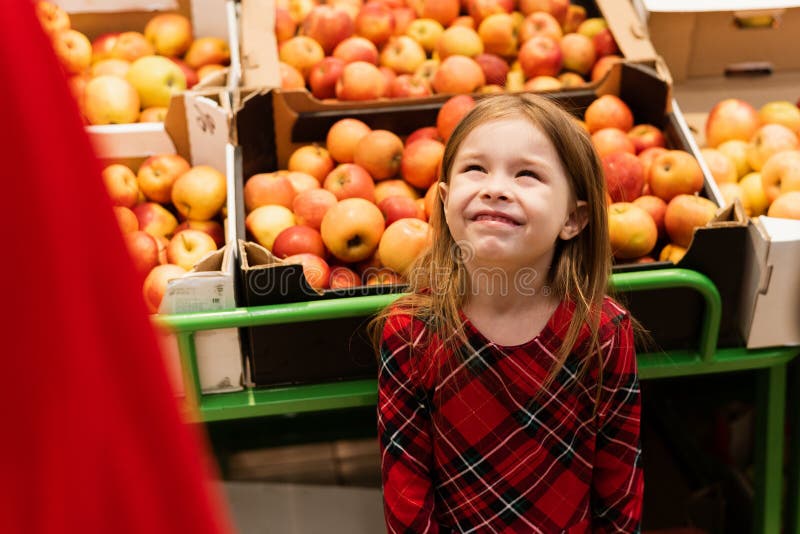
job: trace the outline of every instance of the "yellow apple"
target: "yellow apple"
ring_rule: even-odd
[[[188,18],[176,13],[162,13],[156,15],[147,22],[144,31],[144,36],[153,47],[156,54],[167,56],[180,56],[187,51],[192,41],[192,25]]]
[[[172,202],[179,213],[185,218],[195,220],[209,220],[219,213],[226,201],[226,177],[214,168],[206,165],[199,165],[193,167],[188,171],[179,176],[174,182],[171,193]]]
[[[172,95],[186,90],[186,78],[180,67],[166,57],[158,56],[145,56],[133,62],[127,74],[126,78],[137,91],[139,95],[142,107],[168,107]]]
[[[217,250],[217,246],[213,238],[207,233],[200,230],[190,229],[186,229],[175,234],[170,240],[166,249],[167,259],[169,263],[175,264],[183,268],[188,271],[201,259],[213,251]]]
[[[763,124],[780,124],[787,127],[795,133],[800,134],[800,110],[794,103],[787,101],[772,101],[761,107],[759,111],[759,118]]]
[[[217,37],[201,37],[193,41],[185,55],[184,60],[189,67],[193,69],[197,69],[209,64],[214,64],[227,65],[230,61],[230,51],[228,43],[224,39]]]
[[[747,199],[748,204],[750,208],[750,216],[754,217],[765,214],[770,204],[763,187],[761,173],[755,172],[751,172],[746,175],[739,181],[739,185],[742,191],[743,196]]]
[[[778,124],[768,124],[759,128],[751,139],[748,147],[747,156],[748,162],[755,171],[760,171],[769,158],[774,154],[785,151],[798,149],[798,137],[793,131],[782,125]]]
[[[796,150],[791,150],[775,154],[768,159],[761,170],[762,182],[764,191],[769,202],[773,202],[777,197],[786,192],[800,190],[800,151]]]
[[[747,149],[748,145],[747,141],[736,139],[732,139],[722,143],[717,146],[717,150],[727,156],[733,163],[737,173],[738,179],[740,179],[752,170],[747,160]]]
[[[734,183],[738,181],[737,170],[732,160],[722,152],[716,149],[710,148],[702,148],[701,154],[706,165],[711,172],[712,176],[717,184],[728,183]]]
[[[771,205],[768,211],[768,216],[786,218],[800,220],[800,191],[791,191],[780,195]]]
[[[324,242],[329,251],[338,259],[345,262],[357,262],[367,259],[376,251],[384,230],[384,216],[378,207],[366,199],[353,197],[342,200],[328,209],[322,220],[320,230]]]
[[[190,170],[191,166],[184,158],[176,154],[162,154],[148,157],[140,166],[137,172],[137,182],[139,188],[149,200],[160,203],[166,203],[170,201],[173,186],[175,182],[181,175]]]
[[[116,76],[102,75],[89,81],[86,85],[84,92],[84,99],[81,107],[88,122],[93,125],[120,124],[136,122],[139,116],[140,102],[136,89],[127,81]]]
[[[85,35],[75,30],[67,29],[59,32],[53,35],[52,39],[54,50],[65,70],[70,74],[76,74],[80,73],[88,68],[91,62],[92,56],[92,48],[91,43]]]
[[[383,264],[399,274],[406,275],[409,268],[419,255],[431,245],[431,229],[427,222],[416,218],[404,218],[391,223],[384,231],[379,241],[378,253]]]
[[[123,206],[131,209],[138,201],[139,191],[137,183],[136,176],[131,169],[124,165],[120,164],[112,164],[103,168],[102,177],[110,197],[115,206]]]
[[[110,75],[117,76],[124,79],[130,67],[130,62],[119,59],[110,58],[98,61],[92,65],[90,71],[91,77],[96,77],[102,75]]]
[[[245,225],[247,229],[257,242],[266,248],[271,251],[276,237],[284,230],[296,224],[295,217],[291,210],[283,206],[277,205],[265,205],[257,208],[248,214],[245,220]]]

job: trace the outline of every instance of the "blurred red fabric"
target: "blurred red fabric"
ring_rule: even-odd
[[[100,177],[100,172],[59,64],[35,16],[31,1],[3,2],[0,37],[0,174],[3,186],[2,224],[4,321],[1,347],[3,412],[0,447],[0,530],[5,533],[217,533],[231,531],[230,519],[218,488],[212,482],[213,468],[201,427],[182,423],[141,295],[142,275],[134,271]]]

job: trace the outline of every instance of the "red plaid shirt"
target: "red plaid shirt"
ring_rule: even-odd
[[[379,424],[385,517],[389,533],[495,532],[500,533],[639,533],[643,488],[639,434],[640,418],[640,395],[630,319],[625,311],[607,297],[600,324],[600,342],[605,360],[599,408],[594,412],[599,374],[597,366],[592,364],[582,378],[577,378],[589,334],[585,327],[572,354],[548,389],[539,391],[552,366],[571,317],[572,306],[561,303],[541,333],[526,344],[501,348],[487,339],[464,317],[469,346],[447,347],[435,340],[423,348],[425,324],[401,313],[390,317],[384,329],[379,374]]]

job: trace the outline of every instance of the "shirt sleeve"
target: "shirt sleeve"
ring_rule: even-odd
[[[644,484],[641,463],[640,422],[641,406],[640,393],[632,328],[629,316],[625,314],[613,319],[617,327],[604,363],[603,395],[598,416],[598,426],[592,487],[593,532],[597,534],[614,533],[639,533],[641,528],[641,515]]]
[[[434,503],[433,484],[431,472],[433,463],[432,453],[430,412],[423,385],[413,370],[419,367],[419,362],[412,361],[412,353],[415,337],[420,335],[421,329],[415,333],[411,319],[406,316],[390,316],[384,328],[378,375],[378,431],[381,453],[381,464],[385,520],[388,533],[436,534],[440,531],[433,514]]]

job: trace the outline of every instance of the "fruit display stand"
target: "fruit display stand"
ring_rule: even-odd
[[[755,350],[717,347],[722,304],[719,292],[710,280],[702,274],[684,269],[661,269],[647,272],[612,274],[612,290],[624,294],[647,290],[689,288],[698,293],[704,301],[703,326],[695,349],[638,354],[640,377],[645,380],[669,377],[751,370],[758,373],[757,405],[756,516],[754,532],[767,533],[779,531],[781,525],[785,407],[787,368],[790,361],[800,353],[800,347],[779,347]],[[365,317],[390,304],[400,295],[393,294],[247,308],[221,312],[156,316],[154,320],[158,325],[174,331],[178,338],[187,388],[188,411],[191,417],[206,422],[374,405],[377,398],[377,385],[375,379],[272,388],[247,388],[243,391],[210,396],[200,395],[193,339],[195,332],[212,329],[291,323],[353,317]]]

